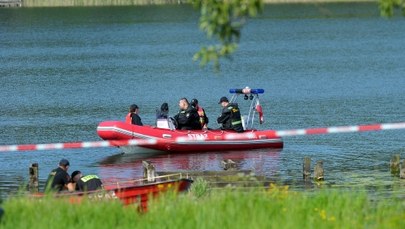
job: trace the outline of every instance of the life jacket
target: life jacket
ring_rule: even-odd
[[[130,111],[126,116],[125,118],[125,122],[129,124],[132,124],[132,120],[131,113]]]
[[[205,112],[202,107],[198,106],[197,107],[197,112],[199,116],[199,121],[201,125],[201,127],[204,127],[206,124],[206,116]]]
[[[238,132],[242,132],[244,131],[243,128],[240,111],[237,104],[235,103],[228,105],[228,110],[229,108],[231,114],[230,116],[230,120],[232,129],[233,129]]]

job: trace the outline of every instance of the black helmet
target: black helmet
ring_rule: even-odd
[[[191,100],[191,104],[194,108],[198,103],[198,100],[194,98],[194,99]]]

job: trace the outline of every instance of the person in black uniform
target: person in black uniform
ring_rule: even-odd
[[[67,172],[70,165],[69,161],[66,159],[61,159],[59,163],[59,164],[58,168],[52,170],[50,173],[46,182],[45,189],[46,192],[53,191],[57,191],[59,192],[64,190],[68,190],[68,184],[70,180],[70,176]]]
[[[131,118],[131,123],[135,125],[143,126],[143,124],[139,115],[139,108],[136,104],[132,104],[130,107],[129,112],[130,120]]]
[[[218,117],[217,122],[220,124],[222,124],[221,129],[226,130],[234,130],[237,132],[244,132],[244,131],[242,123],[241,116],[238,106],[238,104],[234,103],[229,103],[229,100],[225,97],[221,97],[221,98],[218,104],[219,104],[223,107],[222,112],[220,117]]]
[[[83,175],[80,171],[76,170],[78,171],[74,171],[71,176],[72,178],[72,180],[71,180],[75,187],[74,188],[75,191],[92,191],[100,189],[102,189],[102,181],[95,175],[89,175],[83,176]]]
[[[179,104],[180,110],[178,114],[174,116],[174,120],[176,121],[177,125],[176,129],[187,130],[201,130],[202,128],[199,119],[200,118],[198,114],[196,109],[191,106],[186,98],[181,98],[179,102]]]

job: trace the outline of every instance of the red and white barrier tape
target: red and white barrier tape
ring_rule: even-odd
[[[105,141],[83,142],[58,143],[42,144],[9,145],[0,146],[0,152],[13,151],[31,151],[48,150],[63,149],[86,148],[109,147],[139,145],[152,145],[157,144],[157,140],[149,139],[151,140],[136,140],[133,139],[129,140],[119,140]],[[363,132],[372,131],[390,130],[401,129],[405,129],[405,122],[400,123],[394,123],[376,124],[366,125],[348,126],[344,126],[321,128],[298,129],[274,131],[272,137],[282,137],[302,135],[332,134],[337,133]],[[255,136],[250,132],[246,132],[242,134],[229,134],[225,136],[225,139],[254,138]],[[178,140],[186,141],[183,138]]]
[[[275,131],[275,136],[281,137],[290,136],[305,135],[328,134],[341,133],[360,132],[375,131],[388,130],[401,129],[405,129],[405,122],[401,122],[403,123],[395,123],[375,124],[367,125],[347,126],[343,126],[323,128],[313,128],[303,129],[287,130]]]
[[[43,144],[36,144],[14,145],[6,145],[0,146],[0,152],[11,151],[32,151],[47,150],[64,149],[87,148],[115,147],[118,146],[141,145],[154,145],[157,141],[152,139],[150,140],[138,140],[133,139],[129,140],[119,140],[105,141],[83,142],[57,143]]]

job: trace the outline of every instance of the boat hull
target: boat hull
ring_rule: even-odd
[[[148,202],[149,198],[157,197],[160,193],[169,191],[170,190],[177,192],[182,192],[188,190],[190,186],[193,181],[189,179],[181,178],[183,179],[168,181],[156,182],[148,184],[148,183],[141,185],[136,186],[132,185],[125,186],[123,187],[119,185],[114,185],[106,186],[105,189],[107,192],[110,191],[114,192],[114,195],[125,205],[138,204],[140,210],[145,211],[147,210]]]
[[[193,181],[191,179],[182,178],[174,180],[168,180],[150,183],[145,182],[144,180],[125,182],[117,182],[113,184],[106,184],[103,190],[92,191],[88,192],[56,193],[53,197],[64,199],[71,203],[76,204],[80,203],[84,200],[94,201],[119,200],[124,205],[136,205],[140,211],[146,211],[148,207],[148,202],[150,198],[153,198],[164,192],[170,191],[179,192],[187,191],[190,187]],[[31,196],[35,198],[42,198],[47,195],[43,193],[36,193]],[[146,183],[138,183],[141,181]]]
[[[160,151],[173,152],[192,152],[213,151],[236,150],[241,150],[267,148],[283,148],[283,142],[281,138],[276,136],[274,130],[248,130],[243,133],[238,133],[233,131],[215,130],[174,130],[159,128],[151,126],[138,126],[119,121],[106,121],[100,123],[97,128],[97,132],[100,137],[105,140],[129,140],[136,139],[142,141],[136,146],[121,146],[125,153],[129,153],[138,147],[142,147]]]

